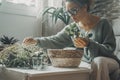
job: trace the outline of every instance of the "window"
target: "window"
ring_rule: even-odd
[[[0,0],[0,5],[2,1],[3,0]]]
[[[7,0],[7,2],[9,2],[17,4],[24,4],[28,6],[35,6],[36,0]]]
[[[2,0],[0,7],[0,12],[8,13],[20,15],[34,16],[38,15],[37,14],[38,6],[38,0]]]

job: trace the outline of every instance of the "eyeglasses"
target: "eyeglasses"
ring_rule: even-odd
[[[67,11],[67,13],[71,16],[76,15],[81,8],[82,7],[78,8],[73,8]]]

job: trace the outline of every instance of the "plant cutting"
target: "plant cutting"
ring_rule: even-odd
[[[88,38],[92,36],[92,34],[89,34],[85,36],[84,34],[80,33],[80,31],[76,23],[72,23],[69,25],[70,26],[66,28],[65,31],[71,38],[76,38],[80,37],[84,38]]]
[[[79,30],[76,24],[77,23],[73,23],[69,25],[70,26],[66,28],[65,31],[70,37],[75,38],[79,37],[81,35]]]
[[[58,19],[59,19],[65,23],[67,26],[69,24],[70,18],[70,17],[66,12],[63,7],[58,8],[52,7],[48,7],[50,8],[46,8],[43,12],[43,17],[45,14],[49,14],[52,18],[52,22],[53,21],[56,23]]]

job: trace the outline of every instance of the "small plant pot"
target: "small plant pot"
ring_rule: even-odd
[[[48,55],[51,61],[52,65],[52,66],[57,67],[71,68],[78,67],[80,65],[81,59],[83,55],[83,50],[70,50],[56,49],[48,49]]]

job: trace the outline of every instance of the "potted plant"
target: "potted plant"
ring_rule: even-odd
[[[53,21],[56,23],[58,19],[59,19],[65,23],[67,25],[68,25],[70,20],[70,16],[66,13],[63,7],[58,8],[52,7],[48,7],[50,8],[46,8],[43,12],[43,16],[46,14],[50,14],[52,18],[52,22]]]
[[[4,49],[3,48],[7,47],[14,44],[20,40],[13,38],[15,37],[10,37],[3,35],[4,36],[0,37],[0,44],[1,42],[0,47],[0,51]]]

